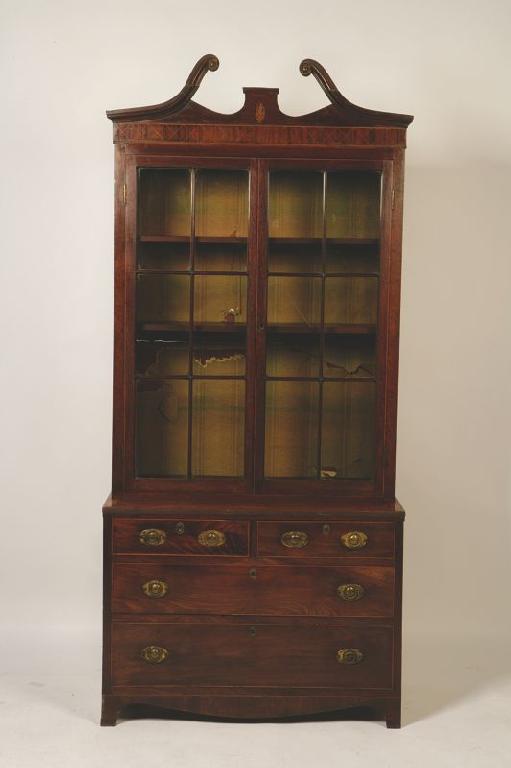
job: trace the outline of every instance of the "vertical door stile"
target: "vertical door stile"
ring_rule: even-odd
[[[192,168],[190,171],[190,244],[189,263],[190,273],[189,296],[189,325],[188,342],[189,346],[188,379],[188,407],[187,438],[187,480],[191,480],[192,476],[192,466],[193,408],[193,381],[192,374],[193,370],[194,316],[195,276],[195,254],[196,246],[195,233],[196,211],[196,169]]]
[[[389,350],[392,343],[391,337],[397,340],[399,318],[395,319],[389,313],[392,278],[391,269],[397,257],[393,252],[394,187],[394,161],[387,160],[383,164],[381,202],[380,263],[378,322],[378,343],[376,384],[377,390],[376,412],[377,430],[376,483],[383,495],[394,494],[394,488],[389,489],[385,487],[386,469],[388,462],[395,460],[395,427],[393,444],[389,445],[388,435],[389,423],[395,423],[396,412],[388,413],[388,403],[397,400],[397,391],[391,391],[387,375],[392,372],[393,365],[389,365]],[[397,358],[394,364],[397,370]]]
[[[327,184],[327,171],[323,170],[322,174],[323,178],[322,197],[322,223],[321,246],[321,298],[320,321],[320,347],[319,376],[318,422],[317,427],[318,436],[317,441],[316,477],[319,481],[322,477],[322,434],[323,412],[324,367],[325,359],[325,312],[326,290],[325,282],[326,268],[326,206]]]
[[[124,278],[124,329],[123,371],[124,381],[124,430],[123,435],[124,487],[130,489],[136,474],[135,459],[135,441],[136,437],[135,410],[136,391],[135,382],[136,297],[136,268],[137,258],[136,254],[138,231],[138,178],[137,165],[134,158],[130,157],[126,159],[125,176],[126,191],[125,222]]]
[[[254,463],[254,489],[259,490],[263,482],[264,450],[265,401],[266,332],[267,298],[267,250],[268,232],[267,209],[268,187],[268,160],[256,160],[257,194],[255,201],[255,219],[256,241],[255,255],[256,263],[256,301],[255,316],[256,320],[255,333],[255,406],[253,455]]]
[[[249,490],[253,491],[255,487],[256,416],[257,378],[257,294],[259,281],[257,272],[259,239],[258,234],[258,194],[259,184],[257,160],[251,160],[249,167],[248,245],[247,250],[247,264],[248,286],[246,321],[246,347],[247,363],[245,373],[245,452],[244,472]]]

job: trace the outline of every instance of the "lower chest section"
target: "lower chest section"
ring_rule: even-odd
[[[262,521],[150,518],[114,518],[105,554],[106,658],[107,678],[112,690],[144,689],[186,691],[241,689],[293,691],[394,691],[398,679],[400,611],[400,524],[391,522],[341,521]]]

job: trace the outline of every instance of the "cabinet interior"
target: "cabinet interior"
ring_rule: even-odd
[[[311,170],[272,168],[260,182],[267,187],[266,228],[260,223],[254,200],[250,201],[250,170],[234,168],[143,168],[139,170],[137,251],[135,372],[136,378],[136,475],[142,477],[241,478],[260,452],[266,478],[372,480],[375,469],[376,435],[376,401],[380,243],[381,173],[367,170],[331,169],[326,167]],[[262,383],[253,389],[264,393],[255,416],[264,426],[264,439],[247,445],[248,378],[253,375]],[[255,341],[262,366],[253,358],[255,323],[250,324],[248,295],[252,289],[265,300],[264,342]],[[259,231],[249,255],[250,234],[258,226]]]

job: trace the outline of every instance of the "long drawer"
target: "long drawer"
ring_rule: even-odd
[[[113,549],[114,553],[133,554],[198,555],[247,556],[249,544],[249,524],[243,521],[207,520],[180,520],[165,518],[146,519],[126,518],[116,518],[113,523]]]
[[[395,553],[395,535],[393,523],[337,522],[267,521],[257,522],[257,555],[262,556],[305,558],[313,557],[380,558],[393,558]]]
[[[134,623],[114,622],[112,626],[112,685],[203,686],[235,686],[320,687],[352,689],[391,689],[393,681],[393,631],[391,627],[378,625],[322,626],[313,623],[306,625],[238,624],[164,623]]]
[[[245,566],[220,564],[214,566],[166,565],[158,561],[154,563],[116,563],[113,568],[113,593],[112,611],[117,612],[176,614],[215,614],[356,617],[392,617],[394,608],[394,568],[390,566],[344,566],[340,567],[279,565],[260,565],[253,561]]]

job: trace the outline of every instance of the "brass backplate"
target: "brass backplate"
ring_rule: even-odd
[[[347,665],[352,665],[360,663],[364,657],[363,653],[359,649],[353,648],[348,648],[344,649],[339,649],[337,652],[337,659],[339,663]]]
[[[354,583],[340,585],[337,589],[337,593],[339,597],[343,600],[348,601],[356,601],[361,599],[364,595],[365,591],[362,585]]]
[[[215,548],[223,546],[225,544],[226,538],[224,533],[220,531],[213,529],[202,531],[198,536],[198,541],[200,545],[210,548]]]
[[[165,648],[157,646],[148,646],[141,651],[141,655],[142,659],[148,663],[154,664],[158,664],[163,662],[168,656],[168,650]]]
[[[359,549],[365,547],[367,543],[368,539],[367,535],[363,532],[359,531],[351,531],[342,535],[341,538],[342,543],[346,548],[351,549]]]
[[[302,548],[306,546],[309,542],[309,538],[307,533],[303,531],[285,531],[281,536],[280,540],[282,545],[288,548]]]
[[[161,580],[153,579],[143,584],[142,587],[143,592],[150,598],[161,598],[166,595],[168,591],[168,587],[167,583]]]
[[[160,546],[164,544],[166,540],[166,534],[164,530],[151,528],[140,531],[139,536],[139,540],[141,544],[148,546]]]

